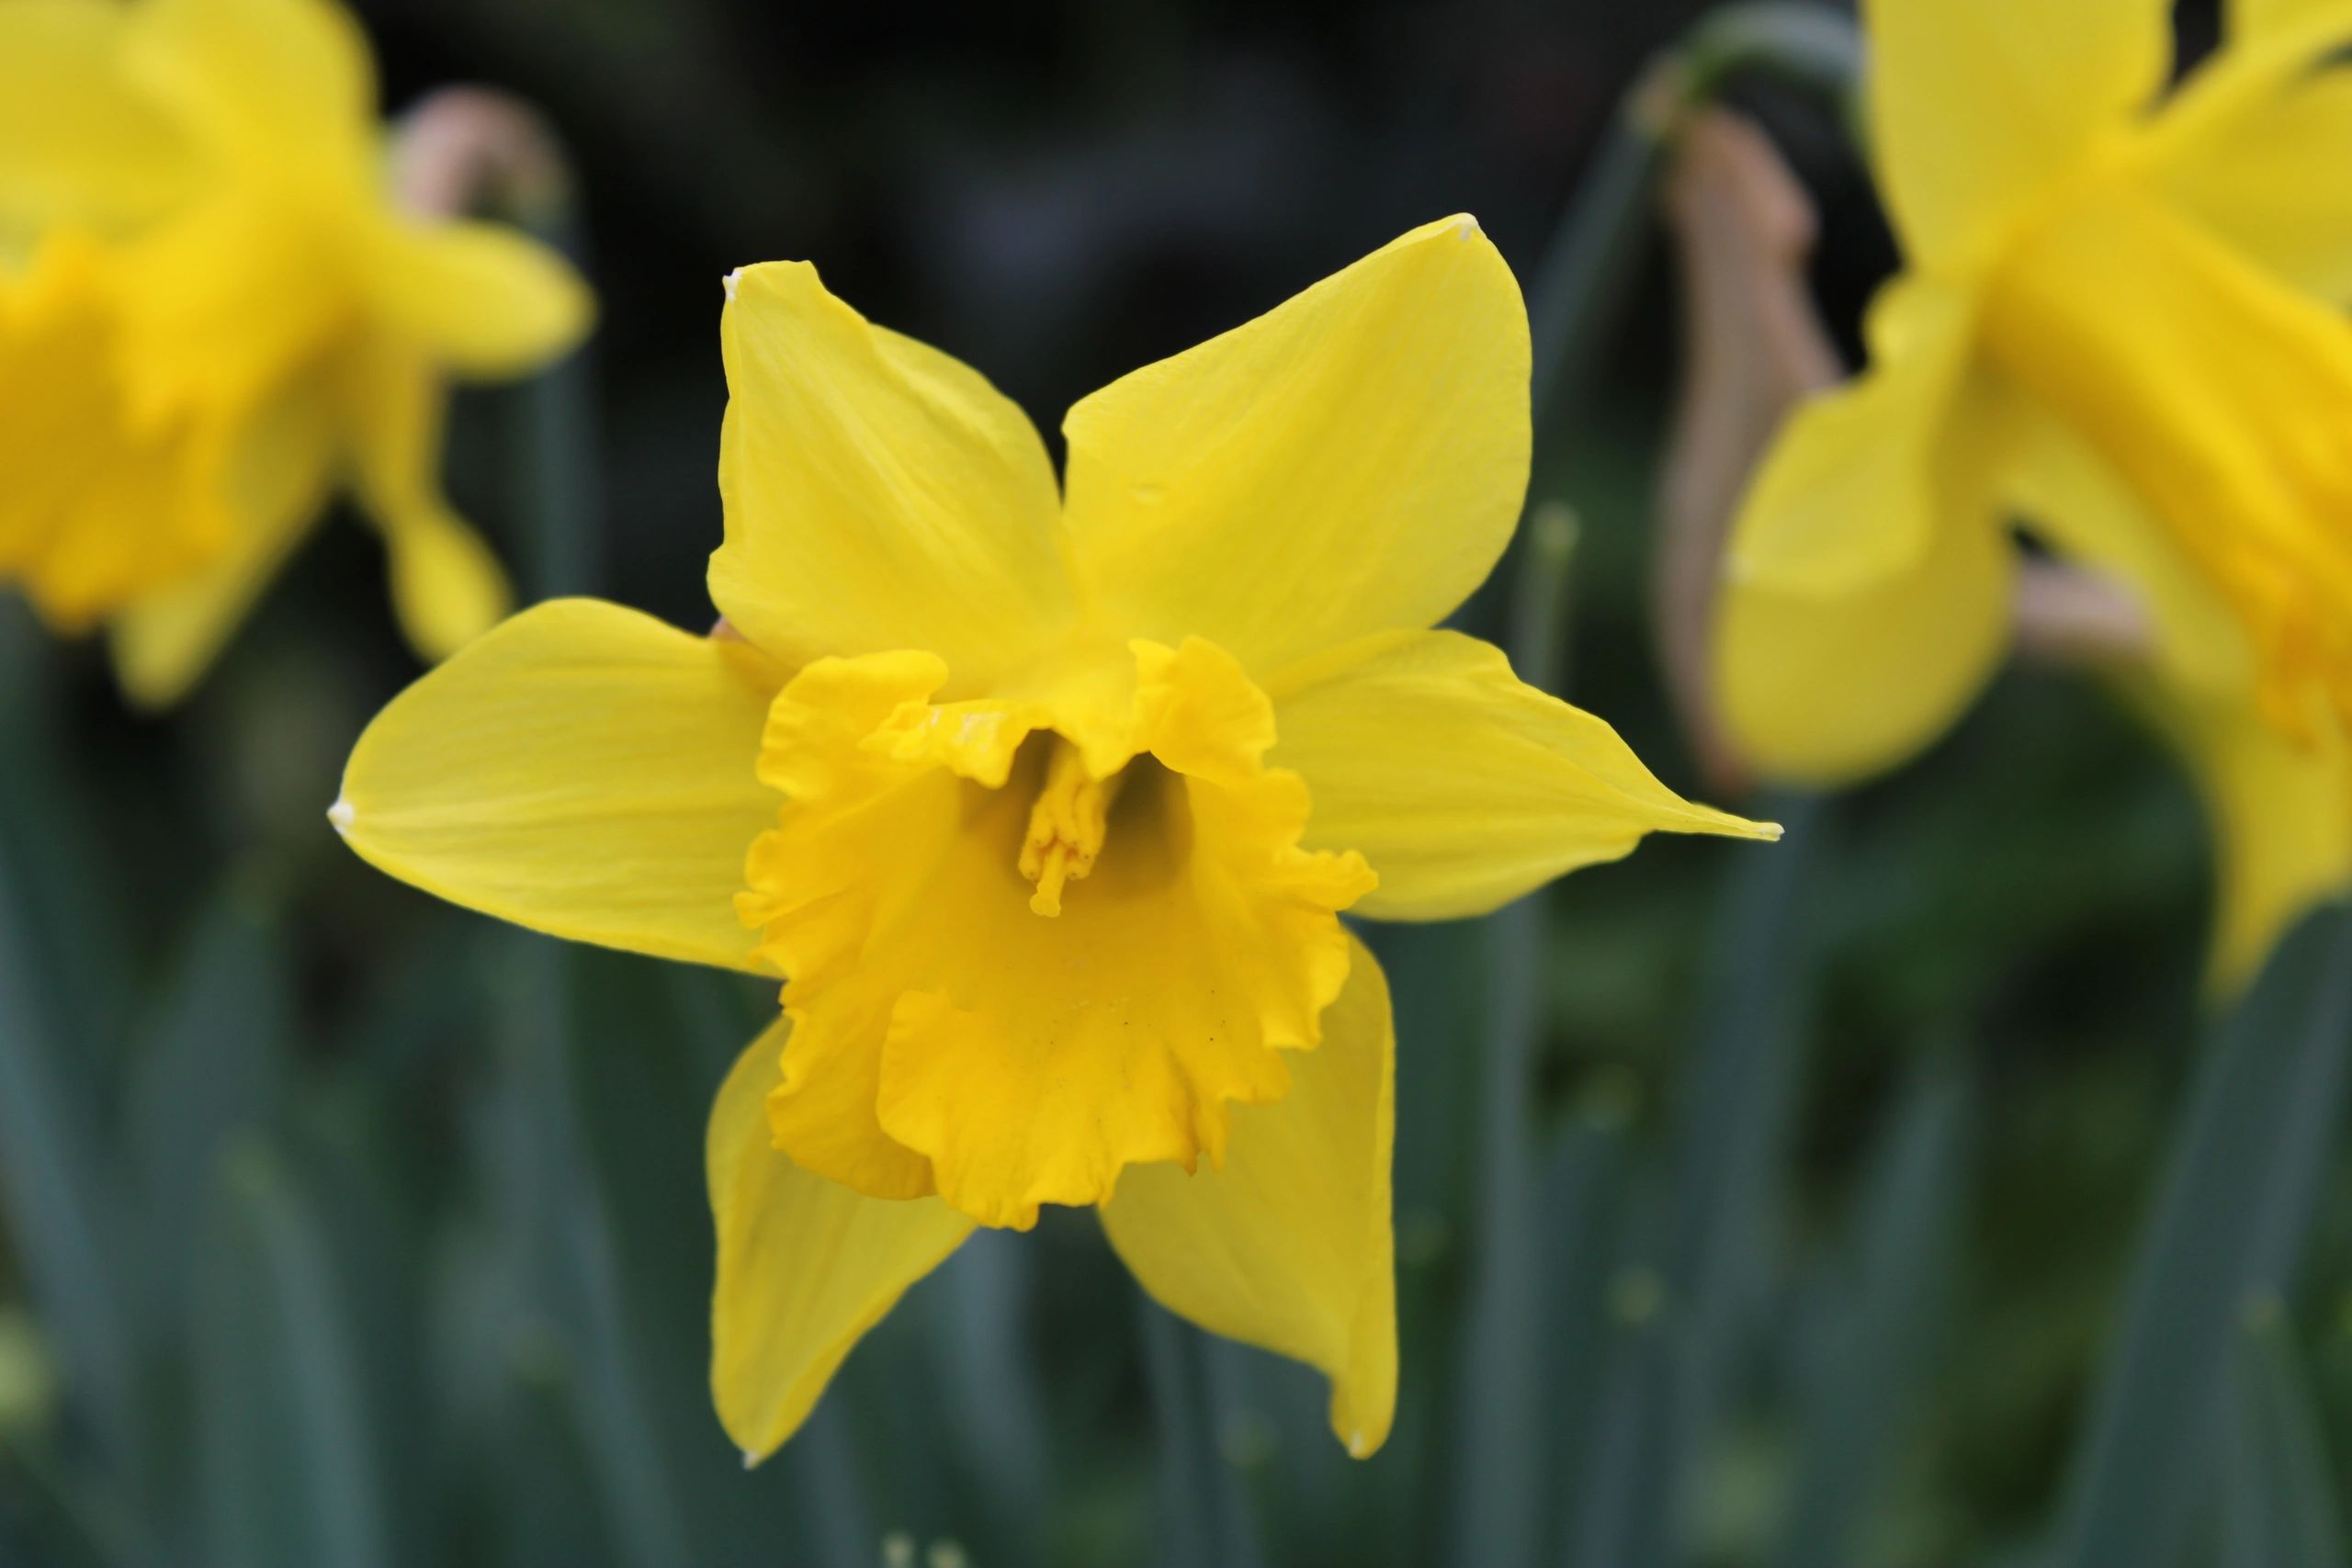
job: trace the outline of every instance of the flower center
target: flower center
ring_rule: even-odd
[[[1984,332],[1991,358],[2090,441],[2170,533],[2197,570],[2229,604],[2260,659],[2263,709],[2284,730],[2308,738],[2316,699],[2352,717],[2352,322],[2281,284],[2152,197],[2119,181],[2091,186],[2025,231],[1988,288]]]
[[[1035,886],[1029,905],[1034,913],[1049,919],[1060,915],[1062,891],[1067,884],[1086,878],[1103,847],[1111,807],[1125,782],[1125,768],[1102,781],[1088,774],[1078,749],[1065,738],[1054,737],[1045,780],[1034,802],[1017,863],[1019,873]]]

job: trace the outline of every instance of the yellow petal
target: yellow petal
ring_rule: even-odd
[[[776,797],[753,774],[770,693],[730,644],[683,633],[634,612],[593,600],[543,604],[507,621],[409,688],[377,716],[354,749],[333,818],[354,850],[384,871],[456,903],[558,935],[695,963],[757,968],[732,905],[751,843],[774,819]]]
[[[469,376],[501,378],[519,375],[548,363],[574,347],[588,332],[594,312],[594,298],[569,263],[553,250],[518,232],[489,223],[459,222],[430,226],[393,221],[378,227],[368,258],[368,286],[389,330],[411,339],[435,365]]]
[[[232,532],[223,549],[193,575],[139,599],[108,623],[110,650],[119,682],[132,702],[156,709],[176,702],[199,678],[324,505],[338,442],[328,390],[308,378],[265,408],[242,434],[231,468],[228,509]]]
[[[1293,1088],[1279,1103],[1238,1108],[1223,1167],[1191,1172],[1166,1163],[1132,1169],[1102,1213],[1111,1242],[1145,1289],[1163,1305],[1211,1331],[1313,1364],[1331,1378],[1331,1427],[1352,1455],[1366,1458],[1385,1442],[1395,1408],[1397,1368],[1390,1173],[1394,1125],[1392,1019],[1386,984],[1372,953],[1354,943],[1348,985],[1326,1015],[1322,1044],[1293,1058]]]
[[[450,509],[442,495],[438,476],[447,392],[435,370],[414,347],[378,332],[347,351],[343,365],[344,400],[360,502],[385,536],[396,613],[410,642],[425,660],[439,660],[481,634],[505,614],[512,601],[503,571],[481,537]]]
[[[796,1160],[878,1196],[932,1190],[986,1224],[1029,1226],[1041,1203],[1098,1203],[1130,1164],[1216,1156],[1224,1144],[1227,1102],[1269,1100],[1286,1089],[1285,1049],[1310,1046],[1348,968],[1346,939],[1335,915],[1372,883],[1360,858],[1300,851],[1307,793],[1296,775],[1262,766],[1272,713],[1228,655],[1198,641],[1178,649],[1139,644],[1131,732],[1146,752],[1099,777],[1071,737],[1030,731],[1019,716],[960,714],[999,736],[985,749],[935,747],[942,710],[926,700],[945,671],[934,655],[901,653],[820,661],[800,672],[774,706],[762,773],[791,797],[752,861],[742,915],[762,927],[762,953],[792,978],[784,998],[797,1026],[771,1124]]]
[[[2085,158],[2102,133],[2119,130],[2153,101],[2166,81],[2171,58],[2170,0],[1866,0],[1863,9],[1871,50],[1868,103],[1871,141],[1886,197],[1912,264],[1940,271],[1982,261],[2008,220]]]
[[[888,1312],[905,1290],[945,1259],[973,1229],[972,1222],[933,1199],[901,1202],[865,1197],[800,1169],[771,1145],[763,1101],[778,1080],[777,1062],[786,1026],[778,1022],[743,1053],[717,1096],[708,1130],[706,1168],[718,1239],[711,1387],[720,1421],[749,1463],[767,1457],[797,1431],[856,1341]]]
[[[2352,16],[2352,8],[2342,0],[2228,0],[2225,8],[2228,39],[2232,46],[2260,41],[2265,38],[2332,19],[2341,22]]]
[[[215,145],[251,167],[289,172],[323,170],[356,188],[367,176],[376,138],[376,85],[367,41],[353,16],[334,0],[145,0],[134,9],[131,66],[142,83],[170,102]]]
[[[1605,722],[1516,680],[1501,650],[1456,632],[1388,633],[1348,646],[1276,686],[1278,742],[1272,760],[1305,777],[1314,804],[1306,841],[1313,847],[1360,851],[1381,879],[1356,908],[1376,919],[1445,919],[1480,913],[1578,866],[1620,858],[1650,830],[1712,832],[1770,839],[1779,830],[1685,802],[1657,781]]]
[[[184,192],[190,169],[187,148],[165,115],[139,91],[123,68],[123,51],[132,15],[129,7],[105,0],[15,0],[0,7],[0,221],[37,228],[62,220],[112,227],[153,215]]]
[[[2251,701],[2256,671],[2253,649],[2227,603],[2198,571],[2167,528],[2081,436],[2022,392],[2005,409],[2004,468],[2011,499],[2026,523],[2043,539],[2074,561],[2094,568],[2128,586],[2155,626],[2159,662],[2167,683],[2201,698],[2239,703]]]
[[[2165,191],[2216,234],[2294,285],[2339,306],[2352,304],[2352,194],[2341,175],[2352,152],[2352,72],[2340,67],[2278,73],[2268,91],[2245,94],[2237,112],[2213,117],[2207,134],[2183,137],[2155,171]],[[2344,19],[2344,41],[2352,41],[2352,9],[2335,0],[2334,8]]]
[[[1508,541],[1524,494],[1530,446],[1528,323],[1516,280],[1474,220],[1460,216],[1416,230],[1246,325],[1125,378],[1080,402],[1067,415],[1069,514],[1080,573],[1097,611],[1124,632],[1173,643],[1197,634],[1263,673],[1362,634],[1435,624],[1484,579]]]
[[[2212,825],[2217,854],[2217,914],[2208,977],[2217,989],[2232,992],[2251,981],[2278,939],[2311,908],[2352,887],[2352,745],[2326,715],[2316,716],[2306,739],[2286,737],[2250,703],[2228,704],[2159,690],[2147,697],[2160,722],[2181,747],[2199,784]]]
[[[1724,720],[1740,748],[1765,774],[1808,784],[1843,784],[1900,762],[1938,738],[1973,698],[2002,659],[2007,641],[2015,554],[1990,491],[2002,474],[1998,434],[1979,388],[1971,388],[1930,465],[1932,482],[1902,497],[1919,514],[1903,519],[1868,512],[1847,517],[1843,525],[1860,534],[1883,525],[1917,533],[1924,546],[1899,568],[1832,587],[1782,586],[1765,574],[1735,570],[1720,590],[1713,661]]]
[[[910,340],[874,327],[824,288],[812,266],[789,262],[746,268],[732,276],[721,331],[730,400],[722,433],[720,468],[726,541],[712,558],[708,583],[715,604],[752,642],[786,663],[905,649],[926,649],[944,658],[958,695],[1021,662],[1070,617],[1055,480],[1041,441],[1021,411],[966,366]]]
[[[1915,277],[1897,281],[1873,302],[1869,319],[1871,366],[1853,381],[1805,402],[1785,424],[1751,481],[1731,535],[1726,570],[1734,581],[1763,584],[1782,592],[1843,592],[1894,572],[1912,570],[1929,540],[1943,450],[1973,352],[1969,301],[1956,290]]]

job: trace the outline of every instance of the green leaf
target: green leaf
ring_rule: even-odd
[[[1136,1297],[1147,1376],[1158,1443],[1156,1476],[1159,1490],[1159,1560],[1169,1568],[1257,1568],[1265,1562],[1249,1498],[1217,1439],[1202,1332],[1137,1293]]]
[[[1671,1166],[1656,1185],[1665,1197],[1656,1241],[1611,1284],[1621,1325],[1607,1345],[1598,1425],[1569,1448],[1577,1460],[1563,1560],[1574,1568],[1646,1568],[1669,1561],[1691,1465],[1710,1437],[1734,1354],[1745,1337],[1760,1292],[1761,1255],[1791,1131],[1810,1024],[1817,932],[1804,916],[1825,828],[1820,802],[1784,796],[1768,805],[1787,829],[1782,842],[1734,862],[1715,926],[1682,1083]]]
[[[293,1031],[291,976],[281,934],[259,897],[234,890],[218,898],[196,922],[175,971],[156,1003],[130,1065],[120,1140],[135,1180],[145,1315],[152,1337],[180,1331],[206,1190],[201,1174],[213,1170],[229,1142],[239,1134],[265,1131],[282,1100]]]
[[[2231,1365],[2229,1416],[2223,1450],[2223,1545],[2221,1568],[2339,1568],[2344,1562],[2343,1531],[2322,1430],[2285,1312],[2276,1298],[2260,1297],[2248,1304]]]
[[[1906,1414],[1916,1400],[1952,1277],[1964,1193],[1962,1179],[1972,1106],[1968,1086],[1951,1069],[1930,1065],[1916,1077],[1860,1186],[1867,1201],[1860,1225],[1858,1269],[1850,1309],[1838,1315],[1805,1404],[1796,1493],[1777,1559],[1783,1568],[1820,1568],[1852,1561],[1865,1513],[1887,1473]]]
[[[198,1452],[207,1560],[217,1568],[389,1568],[394,1562],[371,1415],[365,1404],[350,1320],[310,1201],[266,1144],[246,1139],[230,1149],[219,1167],[205,1247],[198,1259],[191,1330],[196,1375]]]
[[[45,1329],[54,1342],[74,1404],[116,1462],[129,1464],[137,1451],[135,1363],[126,1313],[123,1267],[111,1247],[120,1234],[119,1175],[87,1099],[68,1089],[48,969],[29,934],[39,926],[34,906],[4,842],[0,844],[0,1201]]]
[[[2251,990],[2213,1029],[2133,1275],[2120,1333],[2115,1337],[2070,1477],[2055,1568],[2168,1568],[2182,1558],[2199,1510],[2210,1501],[2227,1371],[2246,1301],[2282,1293],[2292,1283],[2335,1148],[2352,1055],[2352,912],[2336,907],[2307,918],[2280,944]]]

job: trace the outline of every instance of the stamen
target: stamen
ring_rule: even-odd
[[[1036,915],[1053,919],[1061,913],[1061,895],[1067,884],[1086,878],[1103,845],[1109,809],[1125,776],[1124,773],[1098,781],[1087,773],[1077,748],[1057,737],[1048,764],[1046,777],[1032,809],[1027,832],[1017,862],[1020,874],[1036,886],[1029,906]]]

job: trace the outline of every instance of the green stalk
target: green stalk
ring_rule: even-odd
[[[2213,1029],[2140,1255],[2117,1336],[2072,1471],[2053,1568],[2169,1568],[2187,1552],[2200,1509],[2210,1504],[2228,1370],[2247,1303],[2290,1289],[2332,1166],[2352,1058],[2352,911],[2335,907],[2307,919],[2281,942],[2253,988]]]
[[[1473,1276],[1462,1328],[1465,1359],[1458,1390],[1455,1490],[1451,1536],[1453,1561],[1503,1568],[1534,1562],[1542,1526],[1544,1382],[1533,1374],[1544,1334],[1539,1289],[1542,1249],[1530,1244],[1536,1228],[1537,1161],[1530,1108],[1535,1058],[1544,1026],[1542,975],[1546,908],[1540,894],[1520,899],[1489,919],[1490,1023],[1481,1061],[1478,1112],[1481,1154],[1475,1209]],[[1557,506],[1539,512],[1530,527],[1516,588],[1510,652],[1522,679],[1547,690],[1559,684],[1567,584],[1575,540],[1574,517]]]

